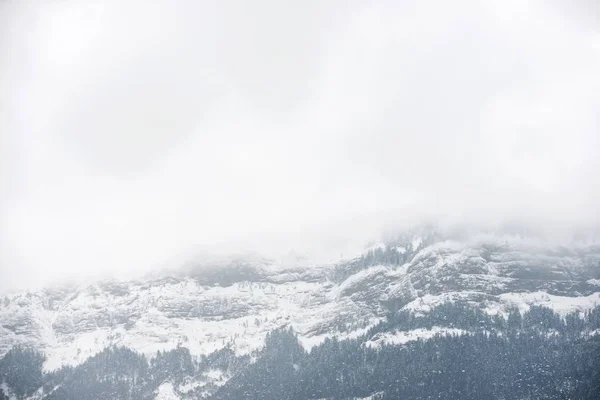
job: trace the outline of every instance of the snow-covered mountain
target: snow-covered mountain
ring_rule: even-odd
[[[207,266],[200,260],[197,264],[165,274],[128,281],[105,281],[74,287],[56,287],[34,292],[24,292],[4,296],[0,302],[0,357],[16,345],[25,345],[40,349],[46,354],[44,369],[51,372],[65,365],[77,365],[111,345],[123,346],[151,357],[158,351],[186,347],[195,356],[210,355],[221,349],[230,349],[238,356],[249,355],[263,347],[268,333],[283,327],[291,327],[307,350],[333,336],[340,339],[360,336],[392,314],[405,309],[421,316],[444,303],[464,303],[483,310],[486,314],[506,317],[511,309],[526,311],[532,305],[543,305],[563,315],[575,311],[584,312],[600,305],[600,244],[582,242],[557,245],[538,238],[498,234],[446,235],[430,230],[420,230],[368,248],[359,258],[326,265],[289,265],[258,257],[236,258]],[[371,347],[383,343],[402,343],[442,333],[450,335],[465,333],[448,325],[431,330],[417,329],[411,331],[380,333],[368,342]],[[203,377],[212,384],[221,385],[230,378],[231,371],[210,370]],[[160,388],[159,397],[170,391],[168,385]]]

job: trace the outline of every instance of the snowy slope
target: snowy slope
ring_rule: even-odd
[[[0,354],[17,344],[33,345],[47,353],[45,369],[52,370],[64,365],[76,365],[110,345],[119,344],[148,355],[182,345],[198,356],[229,346],[238,354],[247,354],[262,347],[267,333],[279,327],[290,326],[298,333],[301,344],[309,348],[332,336],[346,338],[361,335],[384,318],[387,313],[404,309],[425,314],[438,304],[460,301],[476,305],[489,314],[506,313],[515,307],[523,311],[535,304],[547,306],[559,312],[584,311],[600,304],[600,246],[592,244],[557,246],[541,241],[501,235],[482,235],[459,239],[430,235],[405,236],[393,243],[371,247],[364,257],[328,266],[286,266],[266,259],[238,260],[226,266],[190,267],[176,273],[131,281],[107,281],[76,287],[20,293],[4,297],[0,303]],[[438,334],[460,334],[459,330],[437,329],[386,333],[370,339],[369,345],[401,343]],[[156,398],[173,398],[176,390],[165,382]],[[202,378],[218,385],[226,380],[218,370]]]

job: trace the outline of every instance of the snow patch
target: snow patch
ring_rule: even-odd
[[[483,293],[464,291],[462,292],[449,292],[438,295],[429,295],[429,294],[419,297],[405,305],[402,309],[412,312],[418,316],[422,316],[426,314],[436,307],[443,304],[459,301],[467,301]]]
[[[588,296],[572,297],[560,296],[552,295],[541,291],[536,292],[524,293],[506,293],[498,296],[499,299],[505,306],[518,308],[521,313],[528,311],[532,305],[544,306],[551,309],[558,314],[565,315],[572,312],[584,312],[594,308],[600,304],[600,292],[595,293]]]
[[[217,386],[221,386],[225,384],[227,382],[228,378],[225,373],[225,372],[219,369],[209,369],[209,370],[203,373],[202,375],[209,379],[213,384]]]
[[[118,332],[108,329],[101,329],[96,331],[83,333],[80,335],[45,349],[46,359],[43,365],[44,371],[50,371],[58,369],[65,365],[75,366],[81,363],[100,352],[114,342],[114,339],[119,337]]]
[[[181,398],[176,392],[171,382],[165,382],[159,386],[155,393],[155,400],[181,400]]]
[[[414,237],[411,241],[411,246],[413,251],[416,251],[420,247],[423,242],[422,238],[420,237]]]
[[[362,270],[350,276],[331,292],[331,296],[334,298],[338,298],[342,296],[345,292],[354,288],[360,288],[360,285],[365,282],[372,282],[375,276],[384,274],[392,270],[390,267],[380,265],[376,265]]]
[[[400,331],[381,333],[376,334],[375,336],[365,343],[365,346],[376,349],[380,348],[384,345],[403,345],[407,343],[421,339],[422,340],[426,340],[438,336],[457,336],[467,334],[468,332],[464,330],[455,328],[437,327],[437,326],[430,329],[421,328],[408,331]]]
[[[335,337],[339,340],[355,339],[366,334],[371,328],[379,323],[383,318],[378,318],[372,320],[370,324],[363,328],[355,330],[351,332],[346,332],[342,333],[338,332],[331,334],[324,334],[320,335],[308,336],[298,335],[298,341],[307,352],[311,352],[312,348],[318,346],[323,343],[326,339]]]
[[[403,254],[405,254],[407,251],[406,247],[402,246],[397,246],[395,249],[398,253]]]
[[[572,312],[584,312],[600,305],[600,292],[586,296],[572,297],[552,295],[542,291],[517,293],[513,292],[492,296],[483,292],[469,291],[449,292],[438,295],[424,295],[406,304],[402,309],[413,312],[418,316],[423,316],[439,305],[456,302],[467,302],[479,307],[484,305],[483,310],[490,315],[501,315],[506,317],[511,309],[517,308],[522,313],[527,312],[532,305],[543,306],[551,309],[558,314],[565,315]]]

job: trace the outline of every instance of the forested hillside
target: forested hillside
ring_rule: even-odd
[[[65,367],[47,373],[42,370],[44,356],[35,349],[15,347],[0,360],[1,398],[75,400],[173,398],[248,399],[351,399],[356,398],[389,399],[597,399],[600,395],[600,306],[582,315],[574,313],[562,317],[546,307],[533,307],[523,314],[514,309],[505,317],[491,317],[477,309],[463,304],[446,304],[425,315],[403,312],[390,316],[361,336],[345,340],[329,339],[307,351],[300,343],[292,329],[280,329],[268,334],[264,348],[248,356],[237,357],[231,350],[223,349],[205,357],[195,358],[183,346],[148,358],[124,347],[110,347],[75,367]],[[416,339],[406,338],[405,333],[417,331],[432,333]],[[207,381],[206,376],[226,373],[229,379]]]

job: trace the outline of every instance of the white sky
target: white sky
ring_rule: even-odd
[[[0,287],[37,285],[53,280],[90,274],[145,270],[201,248],[254,249],[264,253],[294,250],[298,252],[320,251],[353,241],[366,241],[390,221],[434,214],[461,220],[496,222],[507,218],[560,227],[598,224],[600,212],[600,3],[593,1],[294,1],[144,1],[6,0],[0,3]]]

